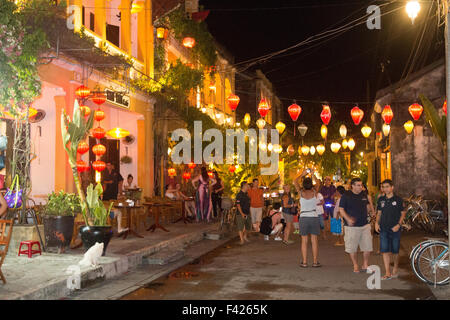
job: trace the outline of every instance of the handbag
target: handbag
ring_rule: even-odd
[[[7,136],[2,136],[4,135],[0,136],[0,151],[3,151],[7,149]]]
[[[341,219],[331,218],[330,223],[330,229],[331,233],[340,234],[342,233],[342,230]]]
[[[13,209],[17,209],[22,207],[22,195],[23,191],[24,190],[20,189],[19,182],[19,176],[16,174],[10,187],[11,188],[8,188],[6,193],[4,197],[6,201],[9,208]]]

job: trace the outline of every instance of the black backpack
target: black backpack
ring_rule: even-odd
[[[278,213],[279,212],[276,212],[270,216],[266,216],[266,217],[262,219],[260,226],[260,233],[262,233],[264,235],[270,235],[270,234],[272,231],[272,216]]]

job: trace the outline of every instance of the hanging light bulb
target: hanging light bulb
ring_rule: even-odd
[[[406,6],[406,11],[409,18],[411,19],[413,25],[415,19],[417,16],[420,10],[420,5],[418,1],[409,1]]]
[[[343,149],[347,149],[348,145],[348,142],[345,138],[342,142],[342,145]]]
[[[342,146],[338,143],[336,142],[332,142],[330,147],[332,151],[332,152],[337,153],[338,153],[341,147]]]
[[[345,138],[347,134],[347,129],[345,125],[343,124],[342,124],[339,129],[339,132],[342,138]]]
[[[361,128],[361,131],[364,137],[367,138],[369,137],[372,131],[372,128],[366,124]]]
[[[310,154],[313,155],[315,154],[316,150],[314,146],[311,146],[309,152],[310,150]]]
[[[385,137],[389,136],[390,130],[390,125],[385,123],[382,126],[382,131]]]
[[[316,149],[319,155],[322,155],[325,151],[325,146],[322,144],[321,144],[317,146]]]
[[[251,119],[251,117],[249,113],[246,113],[244,117],[244,124],[247,126],[249,126]]]
[[[355,147],[356,144],[353,138],[350,138],[348,141],[348,148],[352,151]]]
[[[266,121],[262,118],[261,118],[257,120],[256,123],[256,124],[259,129],[263,129],[265,127],[266,123]]]
[[[409,135],[413,130],[414,128],[414,123],[410,120],[404,123],[404,128]]]
[[[326,139],[327,135],[327,127],[324,123],[321,127],[321,128],[320,132],[323,139]]]

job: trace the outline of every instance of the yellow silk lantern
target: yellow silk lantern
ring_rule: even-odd
[[[322,144],[321,144],[317,146],[316,149],[319,155],[322,155],[325,151],[325,146]]]
[[[361,128],[361,131],[364,137],[367,138],[369,137],[372,131],[372,128],[366,124]]]
[[[286,125],[282,122],[280,121],[276,123],[275,127],[278,131],[280,135],[283,133],[286,127]]]
[[[404,123],[404,128],[408,134],[411,134],[412,130],[413,132],[414,127],[414,123],[410,120]]]
[[[256,123],[256,124],[259,129],[263,129],[265,127],[266,123],[267,122],[263,119],[261,118],[257,120]]]
[[[352,151],[355,147],[356,143],[355,145],[355,142],[353,138],[350,138],[348,141],[348,148]]]
[[[310,149],[309,147],[305,145],[306,146],[302,146],[301,149],[301,151],[304,156],[308,155],[308,154],[310,150]]]
[[[323,124],[321,127],[321,128],[320,132],[323,139],[326,139],[327,135],[327,126]]]
[[[339,143],[333,142],[330,147],[332,151],[332,152],[337,153],[338,153],[341,147],[341,145]]]
[[[244,117],[244,123],[247,127],[250,123],[251,119],[251,117],[249,113],[246,113]]]
[[[342,142],[342,145],[343,149],[347,149],[348,145],[348,142],[345,138]]]
[[[310,154],[313,155],[315,154],[316,150],[314,146],[311,146],[309,152],[310,150]]]

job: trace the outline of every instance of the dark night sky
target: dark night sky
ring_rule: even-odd
[[[438,19],[436,1],[421,2],[422,8],[413,26],[405,11],[405,1],[357,1],[351,0],[329,1],[314,0],[292,1],[238,0],[201,0],[199,4],[212,11],[206,21],[210,31],[234,56],[237,63],[291,46],[334,25],[339,26],[364,16],[369,5],[376,4],[381,6],[381,30],[368,30],[365,22],[349,31],[328,41],[302,47],[288,51],[288,56],[273,58],[248,70],[260,68],[274,85],[276,92],[283,104],[283,117],[289,122],[289,116],[286,110],[294,97],[303,109],[300,120],[320,122],[321,103],[310,103],[301,100],[329,101],[335,119],[351,123],[350,110],[356,101],[365,112],[369,110],[369,104],[360,103],[368,101],[367,95],[368,87],[370,96],[369,101],[373,101],[377,90],[401,79],[404,70],[408,71],[412,64],[414,72],[444,55],[443,27],[438,28]],[[385,64],[385,73],[382,72],[381,63]],[[410,54],[414,61],[411,65]],[[385,14],[396,9],[393,13]]]

